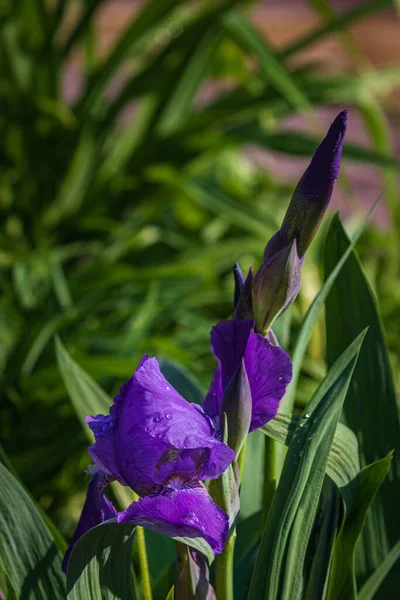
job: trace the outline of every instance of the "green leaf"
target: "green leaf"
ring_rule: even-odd
[[[90,443],[94,443],[94,436],[92,432],[85,422],[85,418],[89,415],[104,414],[108,414],[112,400],[80,366],[72,359],[59,338],[56,338],[55,342],[57,359],[60,372],[72,403],[86,435]],[[133,496],[125,486],[121,486],[118,482],[113,482],[111,485],[121,507],[126,508],[133,500]]]
[[[136,600],[134,595],[131,577],[132,547],[135,531],[135,527],[129,523],[119,524],[108,521],[91,529],[79,539],[71,555],[68,568],[67,581],[68,600],[114,600],[118,599],[125,600]]]
[[[304,578],[306,585],[304,596],[305,600],[320,600],[326,596],[327,583],[330,571],[331,559],[335,540],[342,516],[343,511],[342,506],[342,501],[338,490],[335,485],[330,479],[326,477],[322,489],[320,501],[306,557],[304,572]]]
[[[335,433],[326,468],[326,472],[336,484],[338,488],[344,487],[358,475],[360,468],[358,449],[358,442],[356,437],[350,429],[344,425],[339,423]],[[260,431],[275,440],[289,447],[301,418],[300,415],[288,415],[278,414],[275,418],[262,427]]]
[[[226,29],[237,42],[247,51],[256,56],[259,61],[262,72],[271,86],[281,93],[283,97],[287,99],[290,104],[301,111],[306,111],[310,109],[310,104],[306,96],[297,83],[286,68],[282,65],[280,61],[256,28],[242,15],[238,13],[232,12],[225,16],[223,22]]]
[[[364,584],[357,596],[358,600],[373,600],[377,591],[389,572],[400,557],[400,539],[387,555],[384,560],[368,579]]]
[[[303,320],[295,341],[292,353],[293,372],[292,379],[289,385],[286,393],[280,405],[279,410],[284,413],[289,413],[293,411],[296,389],[303,361],[311,334],[320,312],[333,286],[335,281],[352,252],[358,240],[367,227],[370,219],[376,206],[376,203],[372,208],[352,239],[350,246],[346,248],[342,255],[338,258],[334,268],[330,274],[326,279],[322,287],[314,299]]]
[[[326,304],[327,359],[330,366],[352,337],[368,326],[369,328],[350,387],[344,411],[345,423],[357,434],[362,467],[376,460],[377,456],[385,455],[392,450],[396,450],[391,466],[390,474],[379,490],[375,501],[369,512],[361,540],[357,547],[357,577],[367,577],[381,564],[389,550],[400,538],[400,522],[398,518],[398,498],[400,494],[400,455],[399,420],[392,372],[382,324],[374,295],[366,278],[356,253],[352,251],[351,256],[343,267],[334,284]],[[338,259],[349,246],[350,242],[338,218],[333,219],[328,235],[325,258],[326,278],[330,278]],[[392,593],[397,594],[397,584],[393,581],[390,593],[388,579],[384,586],[386,597]]]
[[[221,32],[217,29],[208,28],[200,38],[197,46],[187,62],[184,69],[169,96],[156,130],[162,135],[167,135],[182,126],[188,118],[189,112],[192,105],[193,99],[207,73],[219,44],[221,40]]]
[[[331,574],[329,579],[328,600],[336,600],[340,598],[348,600],[355,600],[357,596],[356,590],[355,565],[355,559],[356,545],[362,532],[368,511],[375,497],[389,470],[392,457],[392,452],[388,456],[364,468],[357,477],[357,485],[353,487],[354,492],[350,502],[349,510],[345,516],[345,521],[335,541]]]
[[[0,570],[4,569],[8,580],[13,589],[16,598],[30,600],[48,598],[60,599],[65,598],[65,584],[64,577],[61,571],[61,555],[54,540],[34,503],[18,481],[11,474],[4,465],[0,463]]]
[[[127,59],[132,56],[134,51],[143,43],[144,39],[152,40],[151,34],[154,34],[156,29],[171,12],[181,4],[181,0],[165,0],[161,2],[154,0],[145,4],[139,15],[135,15],[125,30],[118,38],[114,46],[93,77],[90,82],[81,106],[85,111],[89,111],[97,101],[113,76],[123,63]]]
[[[305,48],[313,44],[331,33],[349,25],[354,22],[375,12],[383,9],[392,7],[394,4],[394,0],[370,0],[370,1],[359,3],[353,8],[345,12],[339,14],[322,26],[317,28],[313,31],[287,47],[280,54],[281,59],[286,59],[296,54]]]
[[[318,504],[329,455],[343,404],[365,333],[357,337],[336,362],[313,396],[303,415],[293,435],[280,479],[268,517],[263,534],[249,594],[249,600],[256,600],[261,596],[273,600],[295,599],[301,597],[303,570],[307,547]]]
[[[62,219],[76,213],[80,208],[94,176],[97,151],[97,142],[93,133],[89,128],[85,128],[82,132],[74,153],[65,176],[61,184],[57,195],[45,213],[43,219],[44,224],[49,227],[53,227],[59,223]]]

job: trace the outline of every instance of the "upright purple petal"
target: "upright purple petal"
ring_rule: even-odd
[[[205,400],[204,406],[207,413],[214,418],[219,415],[220,405],[222,394],[218,396],[219,389],[224,391],[228,383],[243,359],[249,382],[252,400],[252,414],[250,431],[259,428],[276,415],[280,401],[284,394],[292,375],[291,361],[287,353],[278,346],[273,345],[260,334],[256,334],[253,330],[253,321],[229,321],[221,322],[211,330],[211,345],[219,364],[214,375],[212,386]]]
[[[78,540],[88,531],[92,528],[107,520],[117,516],[117,512],[112,504],[104,494],[104,488],[111,482],[111,478],[101,471],[97,471],[93,475],[88,487],[86,499],[82,511],[76,530],[68,547],[62,563],[62,569],[66,574],[71,553]]]
[[[203,537],[211,547],[215,554],[220,554],[225,544],[228,532],[228,517],[224,511],[214,503],[204,486],[200,484],[174,490],[169,489],[164,495],[148,496],[140,499],[132,504],[124,511],[118,514],[117,522],[131,522],[172,537],[186,537],[190,538]]]
[[[210,419],[198,405],[187,403],[168,382],[162,374],[156,359],[145,358],[131,379],[122,386],[120,393],[115,399],[110,416],[98,416],[87,420],[95,434],[96,442],[90,449],[90,453],[95,463],[107,468],[107,472],[112,472],[119,481],[128,485],[141,495],[159,492],[166,483],[168,478],[178,471],[186,480],[215,478],[221,476],[234,457],[232,450],[214,437],[214,426]]]
[[[261,335],[251,332],[249,338],[244,358],[252,396],[252,415],[250,431],[256,430],[275,417],[278,411],[280,402],[292,377],[292,364],[289,355],[278,346],[273,345]]]

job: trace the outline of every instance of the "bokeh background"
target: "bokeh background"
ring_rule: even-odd
[[[205,390],[215,363],[209,351],[208,333],[215,322],[229,317],[232,309],[232,265],[238,260],[244,270],[259,266],[265,243],[278,228],[296,182],[333,117],[344,108],[350,109],[347,141],[331,211],[339,209],[351,234],[379,198],[371,225],[357,246],[370,282],[379,300],[396,374],[399,363],[400,333],[399,235],[400,231],[400,4],[394,0],[171,1],[93,0],[78,1],[4,0],[0,5],[0,435],[1,445],[22,480],[66,536],[71,535],[83,501],[88,463],[87,440],[61,380],[53,344],[57,334],[76,361],[111,395],[130,376],[144,351],[161,359],[172,378],[177,365]],[[328,219],[307,254],[301,294],[290,312],[277,324],[281,344],[289,350],[302,316],[321,285],[324,235]],[[303,367],[296,403],[303,407],[326,372],[324,326],[314,330]]]

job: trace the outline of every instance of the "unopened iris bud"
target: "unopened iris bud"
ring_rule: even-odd
[[[316,233],[330,201],[335,181],[338,177],[340,164],[347,124],[347,111],[345,110],[339,114],[331,125],[326,136],[317,149],[308,167],[296,187],[281,227],[281,235],[285,240],[286,244],[296,239],[299,258],[303,257]]]
[[[226,415],[228,434],[228,439],[227,444],[235,453],[237,458],[246,439],[250,426],[252,414],[252,398],[247,374],[243,358],[241,363],[230,380],[222,396],[220,410],[220,421],[222,429],[224,422],[224,414]]]
[[[254,319],[256,326],[256,331],[265,334],[267,333],[274,320],[290,306],[298,294],[300,287],[301,268],[303,260],[298,256],[296,239],[268,258],[260,268],[255,277],[252,286],[253,308]]]
[[[233,268],[235,281],[235,291],[234,300],[235,308],[232,319],[235,320],[253,319],[252,306],[252,284],[254,277],[252,266],[250,268],[246,279],[242,279],[243,275],[237,262]]]

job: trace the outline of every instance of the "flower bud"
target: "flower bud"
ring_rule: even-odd
[[[347,123],[347,111],[345,110],[339,114],[331,125],[326,136],[317,149],[307,169],[301,178],[295,189],[281,228],[280,238],[285,240],[286,245],[296,238],[298,255],[302,258],[316,233],[330,201],[332,194],[335,180],[338,176]]]
[[[260,268],[255,277],[252,286],[253,311],[256,331],[266,335],[274,320],[288,308],[295,299],[300,289],[300,285],[301,267],[304,260],[299,258],[297,251],[297,244],[295,238],[292,242],[268,258]]]
[[[238,264],[236,263],[234,267],[235,287],[235,308],[232,319],[235,320],[244,320],[253,318],[252,307],[252,295],[251,288],[254,276],[252,267],[250,267],[248,274],[243,283],[237,270]],[[240,274],[241,272],[240,268],[239,266]]]
[[[230,380],[224,392],[221,400],[220,415],[221,430],[224,426],[224,412],[227,420],[228,438],[227,443],[235,453],[237,458],[246,438],[250,427],[252,412],[252,401],[250,387],[244,363],[244,358],[241,363]]]

